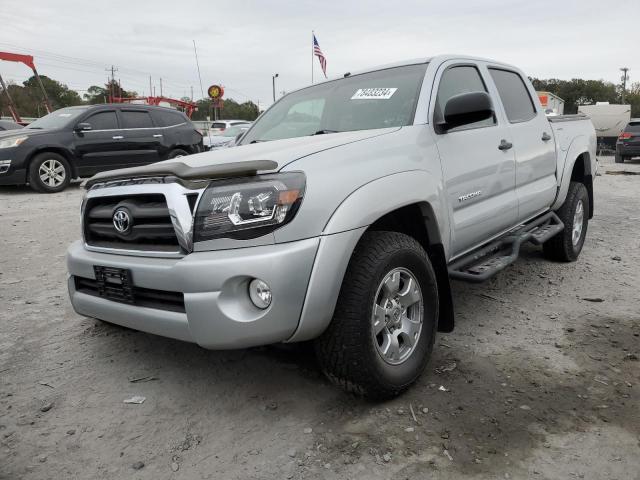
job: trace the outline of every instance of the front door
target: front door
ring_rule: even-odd
[[[512,139],[493,89],[487,88],[486,69],[479,64],[450,62],[442,65],[436,77],[432,121],[437,147],[440,155],[451,220],[451,252],[453,256],[462,254],[514,225],[517,217],[517,201],[515,193],[515,154],[510,146]],[[492,99],[495,111],[493,118],[441,132],[437,130],[437,125],[442,119],[444,107],[448,99],[456,95],[478,91],[488,92]]]
[[[557,187],[556,171],[557,167],[555,144],[549,122],[541,109],[537,109],[533,101],[534,92],[529,90],[520,74],[514,71],[496,67],[489,67],[489,71],[497,89],[508,121],[516,157],[516,192],[518,200],[518,218],[523,222],[548,209],[556,197]]]
[[[74,131],[75,154],[77,159],[78,172],[80,176],[89,176],[101,171],[120,167],[124,162],[126,152],[122,144],[123,134],[119,127],[115,110],[101,110],[91,114],[79,121],[83,123],[88,123],[92,130]]]

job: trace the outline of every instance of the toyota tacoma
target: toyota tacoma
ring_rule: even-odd
[[[514,262],[524,242],[541,245],[546,257],[556,261],[576,261],[582,249],[593,209],[596,136],[589,118],[579,115],[546,117],[528,77],[517,68],[497,61],[461,56],[436,56],[353,73],[289,93],[267,110],[238,141],[239,147],[208,152],[146,166],[100,173],[88,180],[82,207],[82,238],[68,248],[69,292],[74,309],[80,314],[139,330],[195,343],[211,350],[313,340],[320,364],[329,379],[349,391],[375,398],[395,396],[412,384],[426,367],[438,331],[450,332],[455,325],[450,280],[482,282]]]

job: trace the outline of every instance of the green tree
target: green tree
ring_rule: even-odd
[[[594,80],[574,79],[570,80],[550,79],[541,79],[533,78],[531,80],[536,91],[548,91],[562,98],[565,102],[564,113],[568,114],[577,113],[578,105],[591,104],[599,101],[604,102],[616,103],[620,101],[620,97],[617,86],[612,83],[601,80]]]
[[[38,117],[46,114],[44,99],[39,83],[34,75],[20,85],[11,82],[6,86],[12,97],[17,109],[21,116],[26,117]],[[43,85],[53,109],[82,104],[82,100],[76,91],[69,89],[67,85],[61,83],[46,76],[40,76]],[[8,101],[3,91],[0,97],[0,108],[2,115],[9,115],[8,106]]]
[[[640,82],[634,82],[629,88],[627,92],[625,101],[631,105],[631,114],[632,118],[640,118]]]
[[[232,99],[224,99],[223,106],[219,113],[219,119],[238,119],[252,121],[256,119],[260,113],[257,105],[250,101],[239,103]],[[197,110],[192,117],[193,120],[206,120],[207,116],[213,119],[212,102],[210,99],[201,99],[196,102],[197,106]]]
[[[60,108],[82,104],[82,100],[76,91],[69,89],[67,85],[61,83],[41,74],[40,78],[43,86],[46,92],[53,109],[55,110]],[[33,75],[23,83],[25,89],[29,91],[32,97],[37,98],[42,98],[42,92],[39,83]]]
[[[116,80],[110,81],[103,86],[99,86],[93,85],[89,87],[84,95],[85,102],[89,104],[93,104],[108,103],[112,92],[114,97],[120,97],[125,98],[138,96],[136,91],[128,91],[122,88]]]

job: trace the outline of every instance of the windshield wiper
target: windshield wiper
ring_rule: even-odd
[[[312,134],[311,136],[318,135],[334,133],[341,133],[340,131],[336,130],[325,129],[321,129]]]
[[[268,140],[263,140],[257,139],[255,140],[250,141],[252,142],[248,142],[251,144],[263,142],[267,141]]]
[[[36,129],[40,130],[44,128],[40,127],[26,127],[26,129]]]

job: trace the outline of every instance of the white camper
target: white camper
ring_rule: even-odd
[[[609,102],[598,102],[594,105],[582,105],[578,107],[578,113],[584,113],[590,117],[595,129],[599,144],[604,144],[615,147],[615,143],[618,137],[630,120],[631,116],[631,105],[610,104]]]

